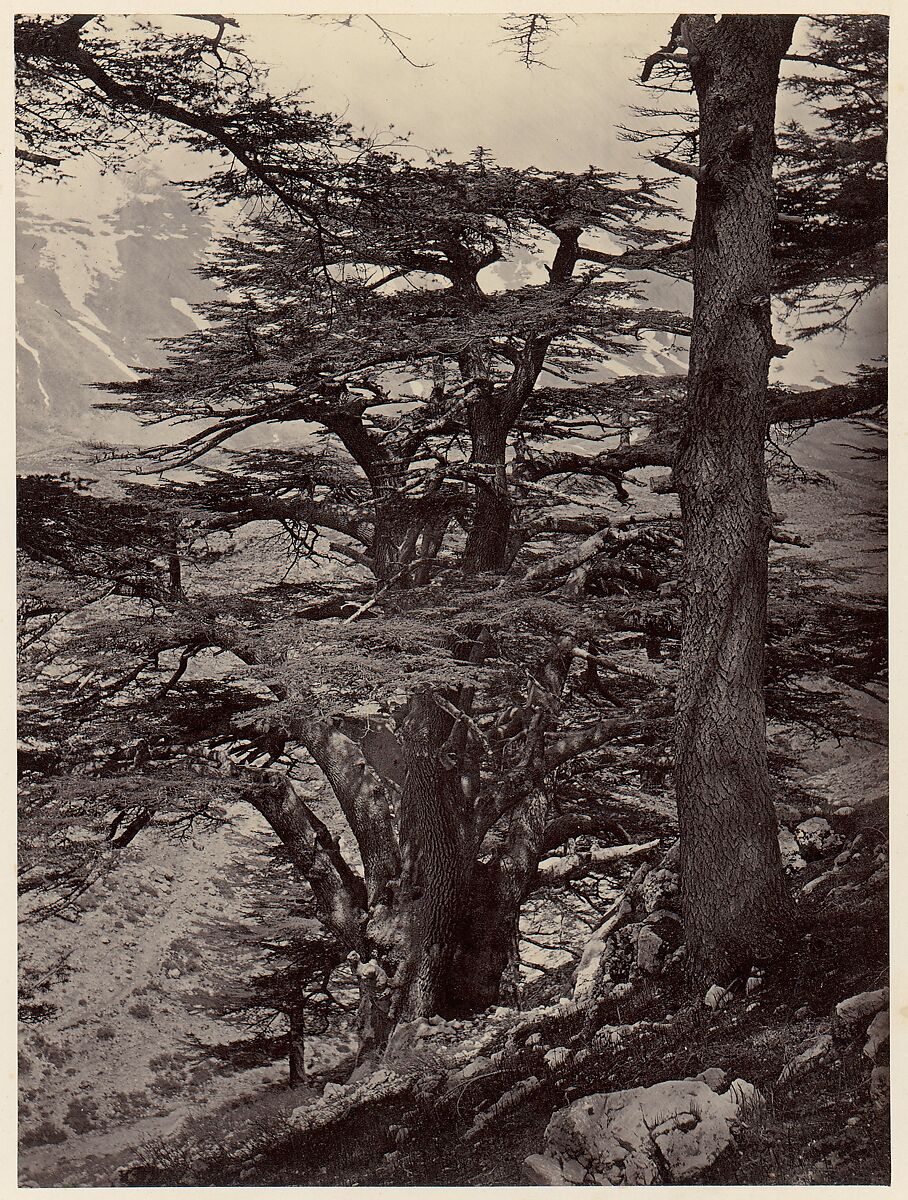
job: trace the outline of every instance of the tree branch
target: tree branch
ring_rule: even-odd
[[[400,874],[400,857],[387,793],[377,774],[368,764],[358,744],[328,722],[309,718],[296,718],[289,721],[288,733],[304,745],[329,782],[360,849],[370,904],[382,898],[388,882]]]
[[[634,718],[605,718],[585,727],[545,736],[545,769],[547,774],[559,766],[575,757],[633,733],[639,733],[643,727],[648,731],[668,731],[672,726],[672,717],[647,717],[642,715]]]
[[[609,866],[648,854],[660,844],[659,838],[650,842],[594,849],[585,852],[558,858],[551,858],[540,862],[534,882],[536,886],[543,886],[583,877]]]
[[[652,160],[656,164],[676,174],[698,180],[700,176],[699,168],[693,164],[689,164],[661,155],[655,155]]]

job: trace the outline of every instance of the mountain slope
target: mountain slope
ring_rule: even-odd
[[[130,378],[134,365],[152,366],[164,360],[161,349],[152,339],[180,335],[196,325],[188,305],[210,299],[211,287],[192,273],[210,240],[210,225],[190,208],[180,193],[149,169],[137,174],[98,178],[79,174],[73,179],[21,188],[17,203],[16,236],[17,288],[17,435],[21,466],[29,471],[54,466],[65,446],[79,439],[132,441],[136,428],[126,416],[93,412],[90,406],[98,397],[87,388],[91,382]]]

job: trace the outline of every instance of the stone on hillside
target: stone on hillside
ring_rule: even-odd
[[[800,853],[798,842],[793,833],[789,829],[782,827],[779,832],[778,839],[784,869],[789,873],[802,869],[806,864]]]
[[[725,988],[719,984],[713,984],[708,990],[704,997],[704,1005],[708,1008],[716,1010],[726,1007],[732,1001],[732,994],[729,989]]]
[[[878,1012],[874,1017],[867,1030],[867,1040],[863,1048],[863,1054],[875,1063],[883,1049],[888,1047],[890,1032],[889,1010],[885,1009]]]
[[[833,829],[824,816],[814,816],[800,823],[795,830],[795,837],[803,857],[809,860],[823,857],[842,849],[843,839]]]
[[[565,1065],[571,1059],[571,1051],[566,1047],[561,1046],[554,1047],[546,1052],[543,1060],[545,1064],[549,1069],[554,1071]]]
[[[738,1080],[725,1095],[719,1095],[702,1080],[672,1080],[652,1086],[584,1097],[554,1115],[546,1130],[546,1156],[532,1155],[525,1165],[525,1178],[545,1184],[655,1185],[666,1182],[682,1182],[696,1178],[734,1144],[733,1128],[741,1119],[741,1096],[749,1093],[750,1085]]]
[[[873,1017],[876,1013],[888,1006],[889,1002],[889,988],[885,987],[881,989],[859,993],[839,1002],[835,1008],[835,1013],[838,1019],[846,1026],[857,1026]]]
[[[890,1074],[889,1067],[883,1066],[875,1066],[871,1072],[870,1085],[870,1097],[874,1107],[882,1111],[889,1105],[890,1085]]]
[[[792,828],[799,824],[804,818],[804,812],[795,806],[785,803],[775,803],[775,810],[777,819],[781,825],[788,826]]]
[[[661,908],[671,909],[677,906],[680,889],[680,880],[678,874],[664,867],[649,870],[641,884],[641,894],[646,912],[651,913]]]
[[[708,1067],[693,1078],[696,1080],[704,1082],[716,1093],[722,1093],[728,1088],[728,1079],[727,1074],[722,1068],[714,1067]]]
[[[661,937],[649,926],[645,925],[640,929],[637,939],[637,966],[644,974],[655,975],[660,972],[665,956],[665,944]]]
[[[483,1056],[479,1056],[455,1072],[451,1076],[451,1080],[459,1082],[467,1080],[486,1073],[493,1068],[493,1062],[487,1057]]]
[[[523,1178],[526,1183],[536,1186],[562,1186],[568,1183],[558,1164],[553,1160],[539,1154],[532,1154],[525,1159],[522,1169]]]
[[[833,1046],[831,1035],[823,1034],[815,1039],[793,1059],[786,1063],[777,1081],[777,1086],[789,1085],[798,1079],[815,1069],[831,1056]]]
[[[325,1084],[321,1099],[328,1100],[334,1099],[345,1093],[345,1085],[335,1082],[329,1082]]]

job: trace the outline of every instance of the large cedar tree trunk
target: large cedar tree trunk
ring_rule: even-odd
[[[690,61],[700,109],[700,161],[694,231],[694,312],[686,420],[675,469],[684,522],[684,609],[677,707],[677,785],[685,925],[691,975],[694,982],[732,978],[756,959],[771,955],[787,919],[788,908],[767,767],[764,692],[768,546],[771,521],[764,462],[768,370],[774,349],[770,315],[772,234],[775,217],[773,178],[775,104],[781,59],[788,47],[796,18],[780,16],[727,16],[720,19],[687,17]]]

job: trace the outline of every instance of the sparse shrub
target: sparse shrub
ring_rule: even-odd
[[[20,1050],[17,1055],[18,1067],[18,1071],[20,1075],[25,1076],[31,1072],[31,1061],[26,1053]]]
[[[105,1023],[98,1027],[96,1036],[99,1041],[107,1041],[112,1040],[115,1036],[115,1030],[110,1024]]]
[[[149,1019],[152,1015],[152,1009],[145,1001],[140,1001],[131,1005],[128,1010],[131,1015],[141,1020]]]
[[[65,1048],[45,1041],[42,1047],[43,1056],[53,1065],[57,1067],[62,1067],[68,1060],[68,1054]]]
[[[61,1143],[66,1140],[68,1135],[64,1129],[49,1120],[45,1120],[28,1130],[23,1131],[19,1140],[20,1148],[25,1149],[38,1146]]]
[[[98,1107],[95,1101],[88,1097],[70,1100],[64,1120],[67,1125],[75,1132],[81,1134],[89,1132],[97,1126]]]
[[[163,1097],[172,1097],[180,1095],[184,1093],[186,1088],[186,1084],[179,1076],[173,1075],[167,1075],[155,1081],[151,1086],[153,1090]]]
[[[133,1118],[140,1114],[147,1112],[152,1107],[152,1103],[145,1091],[133,1091],[129,1093],[118,1091],[111,1099],[111,1108],[115,1115],[126,1118]]]

